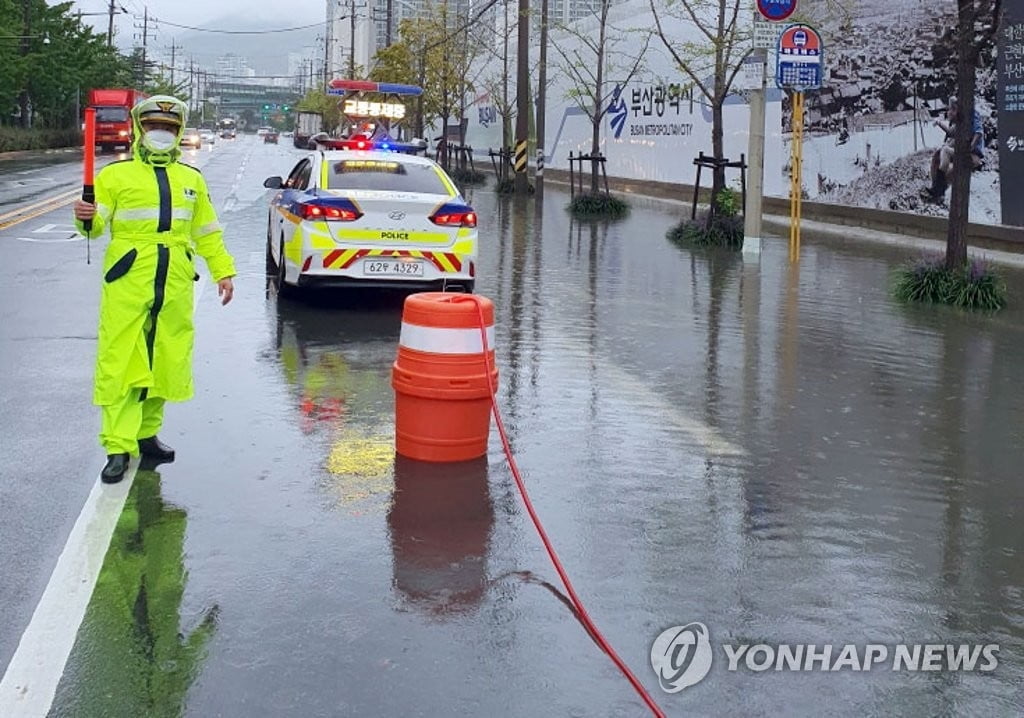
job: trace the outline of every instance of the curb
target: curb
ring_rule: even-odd
[[[0,161],[24,158],[34,156],[56,154],[60,154],[81,153],[82,147],[67,147],[65,148],[37,149],[27,150],[21,150],[6,152],[0,152]]]
[[[870,243],[916,250],[927,253],[941,253],[945,251],[945,241],[895,233],[885,232],[879,230],[842,224],[803,219],[801,223],[801,233],[804,238],[825,242]],[[1021,252],[1004,251],[968,244],[968,256],[1016,268],[1024,268],[1024,246]],[[789,216],[765,212],[762,216],[762,226],[766,233],[778,233],[785,242],[790,226]],[[647,194],[641,192],[612,188],[612,193],[625,199],[639,197],[652,201],[689,208],[692,202]],[[568,187],[568,181],[546,176],[545,183]]]

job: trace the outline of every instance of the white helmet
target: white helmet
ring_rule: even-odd
[[[171,96],[163,95],[156,95],[138,102],[131,110],[137,140],[136,147],[143,159],[154,164],[166,164],[174,160],[180,153],[178,147],[183,134],[188,112],[185,103]],[[142,124],[148,121],[157,121],[175,126],[174,138],[168,147],[151,146],[146,140],[146,131]]]

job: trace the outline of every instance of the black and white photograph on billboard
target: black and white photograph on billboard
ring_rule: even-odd
[[[954,126],[951,117],[956,106],[955,0],[865,0],[839,3],[828,0],[802,0],[801,9],[823,36],[825,72],[821,89],[804,93],[803,194],[809,200],[945,217],[949,212]],[[974,174],[971,182],[970,221],[1001,225],[999,142],[997,120],[997,71],[994,44],[981,52],[977,74],[972,155]],[[784,176],[789,176],[791,149],[791,101],[783,99]]]

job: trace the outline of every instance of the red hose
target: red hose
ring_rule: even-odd
[[[600,632],[590,617],[577,594],[534,509],[515,461],[495,396],[496,390],[492,380],[491,367],[488,361],[488,350],[485,320],[480,302],[473,294],[454,298],[457,301],[473,301],[477,309],[481,334],[486,377],[488,382],[492,406],[492,411],[510,468],[528,513],[565,588],[582,621],[595,640],[624,675],[654,714],[660,718],[665,718],[665,714],[640,682]]]

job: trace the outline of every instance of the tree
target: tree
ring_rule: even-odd
[[[0,0],[0,27],[11,29],[18,40],[0,40],[0,62],[5,70],[0,75],[0,123],[7,123],[14,115],[7,110],[17,108],[18,123],[25,127],[32,125],[48,128],[70,128],[78,126],[80,118],[75,115],[75,107],[81,105],[80,99],[90,88],[123,85],[127,67],[125,58],[106,46],[105,37],[96,34],[72,13],[72,2],[50,6],[43,0],[29,0],[17,3],[13,0]]]
[[[341,114],[338,104],[338,97],[329,95],[319,90],[311,90],[299,101],[295,109],[299,111],[320,113],[323,119],[323,126],[329,130],[333,130],[338,127],[341,121]]]
[[[612,79],[621,87],[625,86],[640,69],[651,38],[651,31],[623,31],[609,22],[609,12],[614,0],[594,0],[592,7],[592,20],[597,23],[596,34],[589,23],[557,24],[556,28],[572,37],[572,42],[551,42],[560,59],[557,63],[572,85],[567,95],[586,115],[592,124],[591,157],[599,156],[603,119],[609,109],[614,90]],[[591,193],[600,193],[598,161],[591,162]]]
[[[654,16],[657,33],[667,51],[681,70],[710,105],[712,116],[712,154],[715,160],[722,160],[724,153],[723,106],[744,60],[750,51],[751,34],[739,14],[749,6],[748,0],[663,0],[666,4],[660,15],[653,0],[649,0],[651,10]],[[663,28],[662,15],[690,25],[698,31],[698,37],[684,40],[668,36]],[[719,211],[719,195],[726,186],[724,165],[717,161],[712,173],[712,198],[708,220]]]
[[[169,77],[160,72],[150,78],[149,82],[145,86],[145,92],[150,95],[169,95],[177,98],[188,104],[191,99],[191,95],[188,88],[190,83],[187,79],[174,83],[172,83]]]
[[[971,149],[974,127],[976,74],[979,58],[983,49],[992,45],[999,26],[1002,12],[1002,0],[957,0],[958,16],[956,35],[958,112],[955,121],[953,173],[947,233],[946,268],[950,270],[958,269],[967,263],[967,236],[969,220],[970,187],[973,164]]]

